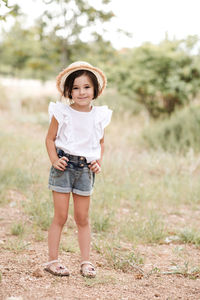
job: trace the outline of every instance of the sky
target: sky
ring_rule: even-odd
[[[186,37],[189,35],[196,35],[200,36],[200,19],[199,15],[200,9],[200,0],[112,0],[108,7],[114,12],[115,17],[105,26],[108,32],[104,34],[104,38],[111,41],[111,42],[116,49],[119,49],[128,47],[132,48],[138,46],[147,41],[157,44],[164,39],[167,33],[170,39],[176,38],[181,39]],[[29,21],[38,16],[45,7],[40,5],[41,1],[33,0],[24,1],[22,0],[10,0],[10,3],[16,2],[21,6],[23,11],[29,15]],[[117,28],[122,29],[131,33],[133,37],[129,38],[121,34],[117,33]],[[100,4],[101,0],[90,0],[90,3],[95,3],[96,8]],[[88,32],[85,32],[82,38],[87,40],[88,36]],[[100,31],[100,27],[96,29]]]
[[[113,28],[116,26],[129,31],[133,34],[131,39],[124,38],[118,39],[112,35],[111,39],[117,48],[126,47],[132,47],[140,45],[144,42],[149,41],[153,43],[158,43],[165,38],[166,32],[170,38],[176,37],[181,39],[189,35],[196,35],[200,36],[200,0],[121,0],[123,1],[113,0],[112,3],[112,9],[117,17],[110,26]]]

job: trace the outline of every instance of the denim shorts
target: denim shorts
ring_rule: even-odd
[[[92,194],[92,191],[95,179],[95,174],[90,169],[85,158],[80,156],[70,155],[65,153],[61,150],[57,148],[57,152],[59,157],[66,156],[69,160],[66,167],[65,171],[61,171],[57,169],[52,166],[50,170],[49,181],[49,186],[48,184],[49,189],[57,192],[64,193],[69,193],[71,192],[80,195],[84,196],[88,196]]]

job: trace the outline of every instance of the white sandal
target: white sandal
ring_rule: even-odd
[[[96,271],[94,265],[89,261],[83,261],[81,264],[81,268],[80,272],[82,276],[89,278],[94,278],[96,275]]]
[[[53,260],[43,264],[43,266],[45,266],[44,270],[56,276],[68,276],[70,275],[69,271],[66,267],[61,264],[60,264],[58,260]],[[51,268],[51,267],[54,263],[58,263],[56,267],[55,268]]]

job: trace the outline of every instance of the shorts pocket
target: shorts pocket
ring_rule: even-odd
[[[51,171],[51,175],[53,178],[57,178],[62,176],[64,173],[64,171],[61,171],[57,169],[52,166]]]

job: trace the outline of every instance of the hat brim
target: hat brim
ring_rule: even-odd
[[[92,72],[96,77],[98,81],[99,85],[99,91],[98,96],[100,96],[104,90],[106,86],[107,82],[106,76],[104,74],[101,70],[97,68],[92,66],[80,65],[79,66],[69,67],[60,72],[56,79],[56,85],[59,92],[63,95],[64,89],[64,84],[67,77],[72,73],[79,70],[86,70]]]

